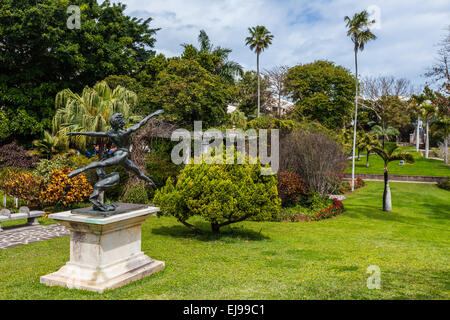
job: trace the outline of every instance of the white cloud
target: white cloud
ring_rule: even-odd
[[[267,68],[281,64],[307,63],[319,59],[329,59],[354,71],[352,44],[346,33],[344,16],[353,14],[374,5],[380,8],[380,29],[374,30],[379,39],[368,44],[363,52],[359,55],[359,71],[362,76],[391,75],[408,78],[417,85],[426,81],[421,75],[433,62],[436,50],[435,44],[439,41],[450,21],[450,3],[446,0],[425,1],[421,0],[338,0],[334,1],[326,0],[283,0],[279,1],[247,0],[154,0],[150,1],[138,0],[120,0],[128,6],[126,13],[135,16],[153,18],[152,26],[162,28],[157,34],[156,50],[170,56],[179,55],[182,50],[180,43],[196,43],[199,29],[205,29],[213,44],[232,49],[231,59],[240,62],[245,68],[256,69],[256,57],[245,45],[245,38],[248,34],[248,26],[265,25],[274,35],[273,44],[261,55],[261,66]]]

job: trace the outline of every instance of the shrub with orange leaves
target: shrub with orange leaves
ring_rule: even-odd
[[[92,191],[92,187],[87,180],[86,176],[83,174],[78,175],[70,179],[68,175],[72,170],[66,167],[66,168],[52,170],[48,183],[42,191],[41,195],[43,202],[47,205],[62,205],[66,206],[75,203],[82,202],[88,199],[90,194]]]
[[[11,196],[19,198],[27,201],[27,203],[30,207],[34,207],[38,206],[41,202],[41,192],[43,185],[43,181],[41,178],[34,175],[28,172],[22,171],[11,171],[6,172],[2,177],[1,182],[1,188],[3,192]]]

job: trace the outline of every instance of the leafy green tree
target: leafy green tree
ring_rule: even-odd
[[[152,98],[155,107],[165,109],[172,120],[178,121],[181,125],[192,127],[194,121],[202,120],[204,127],[208,127],[219,126],[227,117],[227,102],[230,97],[229,86],[223,82],[219,76],[212,74],[205,69],[195,60],[177,58],[173,58],[168,61],[167,67],[160,72],[157,76],[157,80],[154,84]]]
[[[359,13],[355,13],[352,18],[345,16],[344,19],[346,22],[347,32],[347,36],[349,36],[354,44],[355,75],[355,109],[354,126],[353,143],[352,166],[352,192],[354,189],[355,158],[356,136],[357,126],[358,104],[358,96],[359,92],[358,87],[358,68],[357,55],[358,51],[363,51],[365,47],[365,44],[371,40],[375,40],[376,36],[371,32],[369,28],[376,20],[369,20],[369,16],[368,11],[364,10]]]
[[[332,62],[320,60],[311,63],[294,66],[287,72],[286,89],[296,106],[293,116],[300,119],[305,118],[309,120],[316,120],[326,127],[332,129],[341,128],[350,121],[352,108],[353,108],[351,100],[354,94],[355,87],[354,78],[348,70],[341,66],[337,66]]]
[[[359,155],[359,150],[366,150],[366,167],[368,168],[370,167],[369,160],[370,153],[372,152],[375,147],[379,147],[380,143],[379,145],[378,136],[375,134],[368,133],[364,131],[361,135],[360,139],[358,139],[358,157]]]
[[[260,79],[259,62],[259,58],[260,54],[272,44],[273,36],[270,32],[265,26],[261,26],[257,25],[259,26],[253,27],[248,29],[250,36],[246,38],[246,45],[248,45],[251,50],[254,50],[257,55],[257,79],[258,83],[257,90],[257,117],[260,117]]]
[[[221,77],[227,84],[234,84],[236,76],[242,76],[243,72],[242,66],[239,63],[229,60],[228,57],[232,50],[218,46],[214,47],[211,43],[209,37],[204,30],[201,30],[198,37],[198,41],[200,46],[197,50],[193,45],[187,44],[182,45],[185,49],[181,58],[194,59],[204,68],[210,72]]]
[[[448,141],[450,138],[450,98],[438,93],[437,92],[437,96],[432,103],[437,107],[437,119],[434,124],[437,130],[439,130],[442,134],[443,139],[444,155],[444,163],[448,165]]]
[[[409,163],[414,163],[414,158],[410,153],[404,152],[397,152],[398,145],[395,143],[386,143],[384,148],[376,147],[373,148],[373,151],[379,155],[383,159],[384,163],[384,182],[383,205],[383,211],[392,211],[391,194],[389,185],[388,168],[388,163],[394,161],[399,160],[403,160]]]
[[[2,0],[0,7],[0,88],[0,105],[7,119],[7,125],[2,127],[8,129],[8,136],[12,135],[23,140],[41,134],[43,129],[51,128],[51,120],[54,114],[54,100],[56,93],[68,87],[75,92],[81,91],[85,85],[91,86],[111,74],[128,74],[139,69],[141,64],[154,55],[153,47],[155,40],[154,35],[157,30],[148,27],[152,19],[141,20],[124,15],[125,4],[111,4],[110,0],[99,4],[94,0],[42,0],[38,1],[30,0],[17,1],[11,0]],[[70,15],[67,11],[69,5],[79,5],[81,13],[81,29],[69,29],[66,24]]]
[[[87,142],[93,139],[84,135],[68,136],[67,132],[78,132],[105,131],[111,128],[109,120],[112,115],[119,112],[123,114],[125,118],[137,120],[130,115],[130,110],[137,100],[137,97],[135,93],[118,85],[113,91],[104,80],[91,87],[85,87],[81,95],[74,93],[69,89],[65,89],[58,93],[56,97],[56,113],[53,122],[53,131],[66,141],[72,143],[82,150],[86,148]],[[99,159],[101,159],[104,151],[105,140],[99,137],[96,141],[99,146]]]

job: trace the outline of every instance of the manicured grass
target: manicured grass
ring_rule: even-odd
[[[402,147],[401,150],[412,153],[415,159],[415,163],[411,164],[406,163],[406,164],[402,166],[398,165],[399,161],[394,161],[388,164],[388,170],[390,174],[407,175],[439,176],[450,176],[450,165],[445,165],[443,161],[432,159],[427,159],[421,156],[420,152],[411,151],[415,148],[407,147]],[[355,168],[356,176],[358,173],[377,174],[383,174],[384,162],[378,155],[373,154],[369,156],[369,161],[370,167],[366,168],[366,155],[360,157],[360,161],[355,161]],[[352,164],[350,159],[346,173],[351,173],[352,169]]]
[[[56,287],[47,287],[39,283],[39,277],[55,271],[69,259],[69,238],[65,237],[8,249],[0,251],[0,299],[359,299],[450,299],[450,282],[449,252],[450,246],[450,193],[430,184],[391,183],[394,210],[390,213],[381,212],[382,182],[368,182],[368,186],[352,193],[344,203],[348,211],[339,217],[318,222],[298,223],[268,222],[245,222],[230,228],[224,228],[224,234],[218,236],[208,235],[199,237],[170,217],[151,218],[143,225],[142,248],[145,253],[156,259],[166,261],[166,270],[118,289],[99,294]],[[366,271],[369,265],[379,265],[381,272],[381,290],[369,290],[366,285],[368,275]],[[206,224],[197,221],[197,225],[207,228]]]

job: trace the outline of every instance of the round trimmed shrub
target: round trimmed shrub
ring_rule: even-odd
[[[182,169],[177,179],[178,183],[174,184],[172,178],[168,179],[166,185],[155,193],[154,203],[161,208],[160,214],[172,215],[181,223],[198,232],[203,233],[199,228],[187,222],[189,218],[197,215],[211,223],[212,233],[218,233],[221,227],[249,219],[262,221],[278,219],[281,200],[278,198],[277,183],[276,175],[261,175],[261,164],[248,164],[248,158],[245,158],[245,164],[191,164]]]

